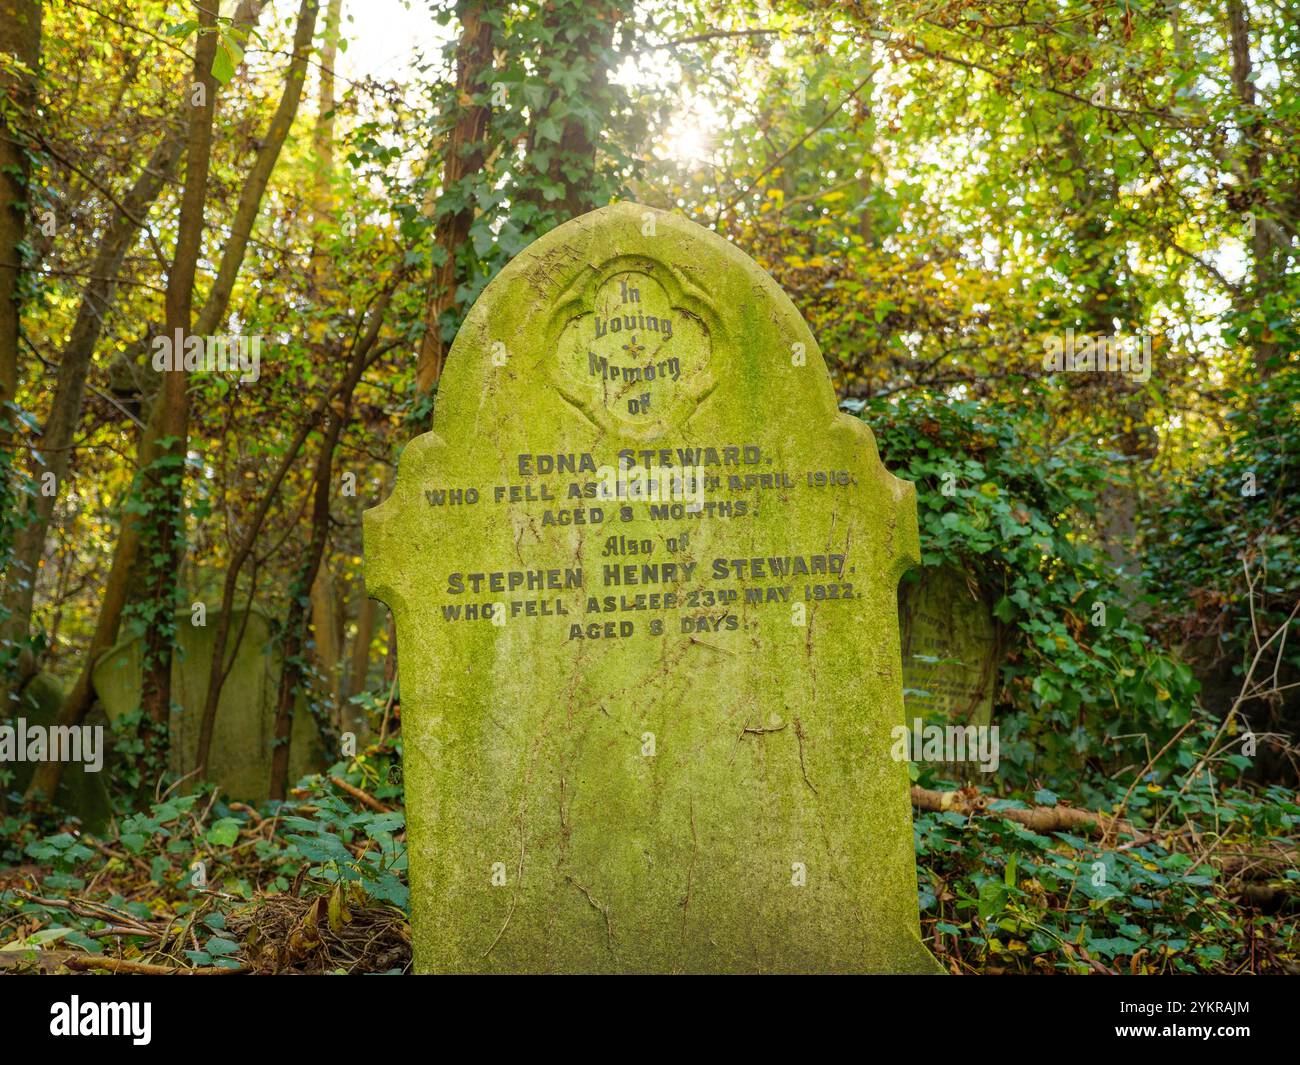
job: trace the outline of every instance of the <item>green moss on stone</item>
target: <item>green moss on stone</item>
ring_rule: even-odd
[[[84,829],[101,834],[112,820],[112,808],[107,786],[108,730],[105,726],[103,736],[105,762],[98,772],[88,772],[83,762],[72,762],[65,765],[54,801],[56,807],[79,818]],[[47,673],[40,673],[31,678],[22,692],[20,713],[29,726],[48,728],[54,724],[64,699],[64,692],[57,679]],[[22,794],[30,781],[34,766],[30,762],[18,761],[7,767],[14,772],[8,790]],[[91,727],[104,722],[88,718],[85,724]]]
[[[207,776],[221,786],[226,798],[261,802],[268,797],[273,748],[275,709],[279,680],[279,657],[273,648],[269,619],[256,609],[250,614],[218,703]],[[179,776],[191,772],[196,765],[200,725],[213,654],[213,636],[218,612],[208,613],[206,626],[193,626],[188,610],[176,614],[178,653],[173,657],[170,771]],[[131,712],[139,706],[142,687],[142,641],[137,637],[121,642],[98,659],[92,676],[96,692],[111,720]],[[320,733],[303,699],[295,708],[290,744],[290,781],[328,765]],[[230,644],[234,644],[244,613],[237,612],[231,623]]]

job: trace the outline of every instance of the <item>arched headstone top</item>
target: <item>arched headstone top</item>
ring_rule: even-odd
[[[401,468],[424,466],[426,453],[442,451],[447,441],[473,441],[473,450],[507,450],[525,420],[532,435],[552,436],[557,449],[572,440],[618,441],[617,451],[716,439],[718,432],[827,436],[859,449],[897,528],[895,578],[919,561],[913,486],[891,475],[880,462],[872,431],[859,419],[840,411],[822,352],[798,309],[775,281],[744,252],[710,230],[675,213],[624,201],[570,220],[531,244],[491,281],[470,310],[451,349],[439,387],[433,431],[413,440],[404,451]],[[375,596],[391,603],[402,596],[400,576],[372,564],[371,588]],[[377,522],[387,510],[382,507],[371,516]]]

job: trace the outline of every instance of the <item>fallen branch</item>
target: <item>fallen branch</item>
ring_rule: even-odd
[[[246,813],[255,825],[262,825],[264,818],[253,806],[240,802],[230,802],[229,809],[233,811],[237,811]]]
[[[69,968],[75,971],[85,971],[99,969],[115,973],[139,975],[237,975],[252,972],[251,967],[243,966],[236,968],[166,966],[92,955],[69,957],[66,963]]]
[[[363,790],[351,784],[338,776],[331,776],[330,780],[334,785],[372,810],[379,813],[387,813],[392,812],[391,808],[385,805]]]
[[[75,916],[101,921],[111,926],[124,927],[134,927],[140,930],[137,934],[144,936],[152,936],[157,934],[156,930],[143,923],[130,913],[92,900],[71,899],[67,900],[46,898],[21,889],[15,889],[14,894],[17,898],[48,908],[65,910]]]
[[[96,939],[128,936],[150,938],[156,939],[161,938],[162,933],[157,931],[150,932],[138,928],[121,926],[95,930],[85,933],[89,938]]]
[[[919,809],[931,812],[953,812],[968,816],[982,815],[1000,817],[1023,825],[1033,831],[1042,834],[1057,832],[1087,832],[1105,836],[1109,834],[1140,835],[1138,831],[1126,822],[1096,812],[1063,805],[994,809],[989,808],[990,799],[973,788],[941,792],[913,786],[911,790],[912,805]]]

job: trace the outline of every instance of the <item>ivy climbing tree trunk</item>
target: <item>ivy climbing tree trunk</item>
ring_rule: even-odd
[[[491,68],[493,27],[485,18],[487,4],[463,0],[456,5],[461,28],[457,52],[457,74],[455,115],[445,152],[442,192],[436,214],[433,239],[441,259],[436,263],[425,310],[425,327],[416,368],[416,383],[419,394],[427,395],[439,380],[446,354],[440,323],[441,316],[454,305],[459,276],[458,264],[462,247],[466,244],[475,212],[471,178],[483,168],[489,109],[484,99],[487,91],[486,77]]]
[[[552,79],[546,104],[531,112],[525,160],[546,159],[545,166],[539,170],[529,163],[520,198],[545,211],[552,226],[584,213],[606,202],[598,179],[597,138],[614,105],[609,78],[613,36],[618,24],[632,15],[631,0],[548,0],[542,16],[541,43],[547,54],[550,69],[566,71],[566,79]],[[562,190],[556,199],[549,199],[555,189]]]
[[[145,624],[142,707],[153,728],[146,730],[158,752],[165,753],[170,706],[177,578],[184,549],[184,479],[188,437],[187,376],[183,356],[189,349],[194,285],[201,246],[216,100],[217,83],[212,71],[217,45],[217,0],[197,0],[198,27],[190,103],[192,108],[186,144],[186,168],[175,248],[165,295],[165,336],[172,344],[172,363],[164,372],[151,420],[156,423],[158,458],[142,472],[146,511],[142,541],[148,584]]]
[[[564,194],[559,205],[563,220],[574,218],[598,206],[597,184],[595,180],[597,143],[587,120],[575,107],[565,118],[558,151],[552,158],[548,178],[564,187]],[[605,2],[593,5],[589,11],[598,19],[593,33],[578,36],[563,53],[565,63],[586,72],[585,95],[589,103],[596,104],[608,90],[608,73],[606,59],[617,23],[630,13],[630,3]],[[594,113],[604,115],[597,108]],[[570,94],[564,93],[566,102]]]
[[[0,457],[0,506],[8,511],[17,506],[12,468],[13,454],[9,447],[16,421],[3,405],[16,402],[18,382],[22,276],[27,219],[30,212],[28,142],[36,116],[36,76],[41,44],[41,0],[0,0],[0,446],[6,453]],[[20,674],[17,642],[26,640],[27,626],[14,616],[8,580],[0,614],[0,721],[8,716],[11,694],[19,689],[24,679]],[[6,564],[11,581],[16,574],[9,551],[15,546],[9,539],[10,528],[4,528],[0,545],[0,564]],[[26,595],[30,614],[30,592]]]
[[[17,389],[20,306],[20,278],[29,205],[28,183],[30,168],[27,149],[36,113],[36,72],[40,54],[42,15],[41,0],[0,0],[0,51],[5,58],[0,69],[0,404],[14,401]],[[0,414],[0,423],[9,421]]]

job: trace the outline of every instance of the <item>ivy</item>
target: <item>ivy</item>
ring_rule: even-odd
[[[1117,459],[1073,442],[1056,442],[1045,404],[1028,402],[1022,407],[957,399],[938,393],[910,393],[857,406],[875,433],[885,467],[916,485],[923,568],[957,567],[979,586],[1006,638],[997,719],[1002,728],[1003,763],[1013,783],[1045,778],[1071,790],[1081,758],[1099,773],[1157,749],[1195,714],[1198,683],[1187,664],[1167,653],[1122,605],[1128,598],[1110,561],[1094,540],[1092,524],[1101,488],[1116,476]]]

